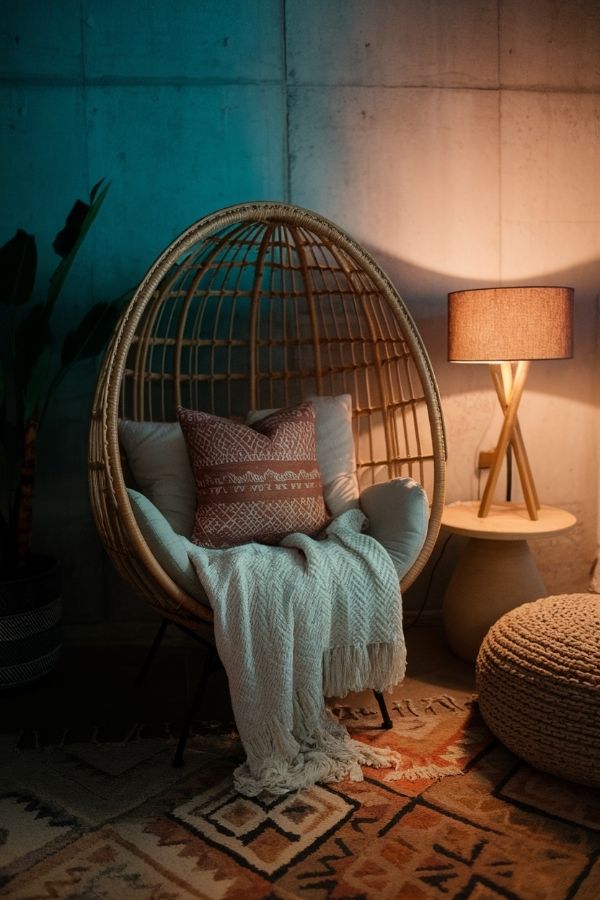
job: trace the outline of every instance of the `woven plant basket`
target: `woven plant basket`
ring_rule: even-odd
[[[408,588],[426,563],[438,534],[444,498],[446,448],[439,397],[430,362],[412,318],[393,285],[365,250],[336,226],[315,213],[285,204],[258,202],[221,210],[192,225],[163,252],[145,276],[120,320],[99,374],[90,432],[89,473],[92,505],[100,536],[118,571],[160,614],[211,639],[213,614],[174,583],[154,558],[137,527],[128,498],[117,431],[118,419],[175,421],[178,404],[243,421],[249,410],[293,405],[310,395],[351,394],[358,478],[362,487],[399,476],[412,476],[425,487],[431,502],[429,529],[423,550],[402,583]]]
[[[60,563],[51,557],[34,556],[27,573],[8,578],[0,579],[0,690],[12,689],[34,682],[51,672],[59,661],[62,645],[62,603]]]

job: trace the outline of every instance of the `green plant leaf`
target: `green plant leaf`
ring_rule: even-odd
[[[47,353],[52,343],[52,336],[50,328],[50,311],[45,303],[37,303],[22,320],[17,327],[15,337],[15,383],[20,402],[24,406],[26,393],[34,371],[39,367],[40,358]]]
[[[71,366],[75,361],[96,356],[105,348],[112,334],[119,312],[118,304],[102,301],[91,307],[77,326],[66,335],[62,348],[61,357],[61,367],[66,368]]]
[[[70,331],[65,337],[62,348],[60,365],[53,379],[45,388],[43,400],[39,406],[39,424],[44,420],[52,397],[65,376],[75,362],[96,356],[106,347],[112,335],[116,321],[120,313],[119,301],[109,302],[102,301],[94,305],[85,315],[76,328]]]
[[[52,246],[55,252],[64,259],[68,256],[78,239],[83,224],[91,205],[78,200],[76,200],[67,217],[63,228],[56,236]]]
[[[66,340],[61,363],[52,378],[59,349],[54,350],[51,323],[54,308],[75,257],[105,198],[109,185],[100,180],[91,190],[89,203],[78,200],[70,210],[57,247],[62,257],[50,278],[45,302],[32,304],[37,264],[36,240],[21,229],[0,251],[0,304],[8,309],[0,326],[0,543],[0,567],[10,565],[21,537],[28,547],[31,530],[30,515],[24,521],[19,513],[23,508],[19,500],[28,497],[22,490],[24,478],[33,478],[33,469],[24,475],[22,467],[24,438],[30,424],[36,432],[48,408],[49,400],[70,366],[78,359],[96,354],[105,345],[118,313],[118,307],[108,304],[90,310]]]
[[[39,414],[49,390],[50,379],[51,349],[50,344],[46,344],[35,362],[23,391],[24,420],[26,421]]]
[[[14,236],[0,248],[0,302],[10,306],[20,306],[28,303],[31,297],[34,285],[37,265],[37,255],[35,237],[19,228]]]
[[[100,182],[92,188],[94,194],[92,201],[84,215],[77,222],[77,235],[67,255],[60,261],[50,279],[46,301],[51,313],[61,290],[64,282],[77,253],[103,202],[110,185],[109,183],[100,191],[98,190]],[[73,209],[79,205],[84,206],[81,201],[76,201]]]
[[[97,193],[105,178],[102,178],[93,186],[90,192],[90,204],[93,204]]]

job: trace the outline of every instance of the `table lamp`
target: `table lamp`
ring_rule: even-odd
[[[526,286],[486,288],[451,292],[448,296],[448,359],[455,362],[485,362],[489,364],[492,378],[504,416],[478,513],[483,518],[488,515],[505,454],[512,446],[529,518],[537,520],[540,506],[517,415],[531,360],[571,358],[572,352],[573,289],[568,287]]]

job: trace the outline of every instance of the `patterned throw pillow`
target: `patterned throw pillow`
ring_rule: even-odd
[[[251,427],[210,414],[179,408],[177,412],[188,450],[196,485],[196,512],[192,541],[206,547],[227,547],[249,542],[276,543],[286,535],[296,531],[312,534],[323,528],[329,520],[324,501],[315,445],[315,413],[311,403],[307,402],[293,408],[279,410]]]

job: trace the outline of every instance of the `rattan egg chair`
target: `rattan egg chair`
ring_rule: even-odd
[[[157,562],[137,526],[127,491],[118,436],[118,420],[175,421],[177,405],[243,420],[249,410],[293,405],[310,395],[351,394],[353,405],[353,430],[360,487],[402,476],[412,476],[426,488],[430,502],[428,534],[419,556],[401,582],[404,590],[414,581],[432,552],[439,530],[444,497],[446,449],[439,395],[430,362],[414,323],[396,289],[367,252],[339,228],[314,212],[281,203],[257,202],[222,209],[194,223],[161,254],[145,276],[120,319],[100,370],[93,407],[89,452],[89,474],[92,508],[101,539],[119,573],[163,618],[163,626],[172,621],[212,645],[212,611],[177,585]]]

